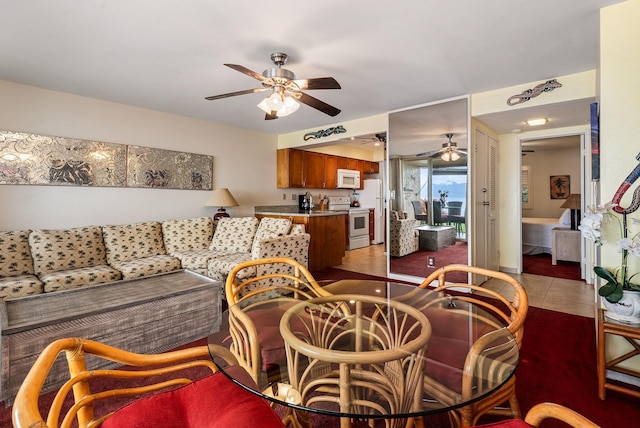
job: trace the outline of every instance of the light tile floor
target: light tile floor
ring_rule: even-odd
[[[583,281],[579,281],[528,274],[514,275],[513,276],[521,282],[527,291],[530,306],[594,318],[595,310],[595,300],[593,286]],[[347,252],[342,265],[336,266],[336,268],[372,275],[386,277],[386,260],[384,252],[384,245],[374,245],[367,247]],[[505,286],[498,280],[490,280],[484,284],[485,287],[498,290]]]

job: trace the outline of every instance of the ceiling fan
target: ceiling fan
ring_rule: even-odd
[[[440,158],[444,161],[455,161],[462,157],[467,155],[466,149],[462,149],[457,147],[457,142],[453,142],[451,141],[455,134],[451,133],[445,134],[449,141],[442,144],[442,149],[434,152],[426,152],[420,153],[415,156],[419,157],[426,156],[428,155],[429,158]]]
[[[271,59],[276,67],[267,69],[261,75],[241,65],[233,64],[223,64],[226,66],[252,77],[261,82],[262,87],[255,88],[218,95],[206,97],[205,100],[215,100],[240,95],[268,91],[272,93],[257,106],[266,112],[265,120],[271,120],[286,116],[296,111],[299,107],[299,101],[330,116],[337,116],[341,110],[307,94],[301,90],[332,89],[341,89],[339,83],[332,77],[328,77],[305,79],[297,79],[294,73],[289,70],[282,68],[288,58],[287,54],[276,52],[271,54]]]
[[[376,146],[386,143],[386,132],[379,133],[371,134],[370,135],[359,137],[350,137],[349,140],[355,142],[357,142],[362,145],[370,144],[374,144]]]

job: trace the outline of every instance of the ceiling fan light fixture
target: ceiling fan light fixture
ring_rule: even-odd
[[[297,111],[300,105],[293,97],[288,95],[283,97],[282,93],[274,92],[269,96],[262,100],[257,106],[266,113],[269,114],[275,110],[277,117],[285,117]]]
[[[441,160],[446,161],[446,162],[451,161],[452,155],[451,157],[451,152],[447,151],[445,151],[440,155]]]

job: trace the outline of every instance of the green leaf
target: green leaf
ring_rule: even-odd
[[[614,292],[605,297],[610,303],[617,303],[623,296],[623,290],[622,285],[619,285]]]
[[[595,272],[597,276],[611,282],[617,283],[617,279],[615,275],[611,272],[610,271],[599,266],[595,266],[594,268],[594,272]]]
[[[615,292],[618,286],[617,282],[608,282],[608,283],[604,285],[598,290],[598,294],[603,297],[606,297],[610,295]],[[620,285],[620,289],[622,290],[622,288]]]

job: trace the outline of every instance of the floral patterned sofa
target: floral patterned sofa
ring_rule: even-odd
[[[417,251],[419,245],[418,232],[415,230],[421,223],[413,218],[408,218],[406,213],[393,210],[390,213],[390,221],[389,225],[390,241],[389,249],[391,257],[401,257]]]
[[[65,290],[87,285],[91,285],[115,281],[122,279],[121,272],[108,264],[105,255],[105,245],[103,239],[102,229],[96,225],[76,228],[57,230],[34,230],[29,235],[29,245],[33,261],[35,274],[43,284],[43,292],[51,292]]]
[[[164,243],[161,223],[153,221],[133,224],[102,226],[106,251],[106,258],[109,265],[121,272],[123,279],[129,279],[174,271],[182,268],[179,259],[167,254]]]
[[[0,299],[5,297],[14,298],[37,294],[43,293],[43,284],[35,274],[33,262],[29,245],[29,235],[32,230],[19,230],[15,231],[0,232]]]
[[[245,217],[220,219],[217,228],[210,217],[145,222],[121,225],[92,226],[55,230],[24,230],[0,232],[0,299],[21,297],[141,277],[185,269],[223,281],[231,270],[238,264],[249,260],[276,257],[289,257],[308,267],[309,236],[302,225],[294,225],[287,219]],[[245,277],[266,274],[253,269],[241,273]]]
[[[264,218],[260,220],[254,217],[221,218],[215,228],[211,218],[200,218],[166,221],[162,223],[163,234],[167,253],[180,259],[183,268],[197,272],[218,280],[225,281],[228,274],[238,264],[246,261],[274,257],[286,257],[291,258],[308,267],[308,252],[310,237],[305,231],[303,225],[293,225],[290,219]],[[254,269],[241,272],[243,277],[248,277],[265,274]]]

